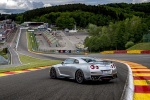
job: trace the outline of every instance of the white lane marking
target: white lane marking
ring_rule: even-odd
[[[20,38],[21,31],[21,27],[19,33],[17,40],[17,43],[15,49],[17,50]]]
[[[22,63],[19,56],[18,52],[14,50],[16,52],[18,59],[20,63],[21,65]]]

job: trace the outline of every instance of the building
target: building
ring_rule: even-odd
[[[0,21],[0,42],[3,43],[4,43],[9,36],[10,36],[12,30],[13,31],[16,27],[16,26],[15,22],[10,19],[5,19],[7,20]]]

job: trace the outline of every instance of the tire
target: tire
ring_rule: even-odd
[[[84,76],[84,72],[83,74],[82,70],[77,70],[75,74],[75,78],[76,82],[80,84],[84,83],[85,79]]]
[[[50,78],[55,79],[57,78],[57,76],[55,68],[52,67],[50,70]]]

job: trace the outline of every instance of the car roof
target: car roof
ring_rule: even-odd
[[[95,59],[92,57],[87,57],[81,56],[79,57],[70,57],[68,58],[80,59]]]

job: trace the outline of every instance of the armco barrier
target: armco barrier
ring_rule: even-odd
[[[143,50],[127,50],[127,54],[141,54],[141,51]]]
[[[141,51],[141,54],[150,54],[150,50],[143,50],[145,51]]]
[[[116,50],[115,49],[114,54],[126,54],[127,52],[127,50]]]

